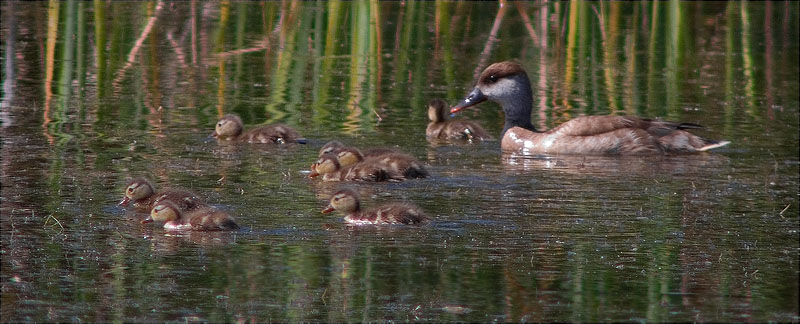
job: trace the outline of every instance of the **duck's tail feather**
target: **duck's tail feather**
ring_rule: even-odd
[[[707,140],[707,144],[703,147],[697,148],[697,151],[705,151],[721,147],[729,144],[732,142],[723,140],[721,141],[717,141]]]

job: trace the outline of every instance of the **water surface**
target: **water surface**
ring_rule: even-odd
[[[7,321],[593,321],[799,321],[798,296],[798,130],[798,4],[793,2],[663,2],[651,3],[551,2],[513,3],[451,2],[123,3],[70,2],[2,3],[3,98],[2,103],[2,320]],[[455,103],[471,90],[476,72],[492,62],[512,59],[525,65],[535,88],[533,123],[544,130],[580,115],[624,114],[697,123],[708,127],[697,134],[733,143],[710,154],[646,157],[519,156],[501,153],[498,142],[448,144],[425,141],[426,103],[436,97]],[[320,147],[333,138],[358,147],[396,147],[427,163],[432,178],[387,184],[345,184],[359,191],[367,208],[386,201],[409,201],[421,206],[434,220],[424,227],[347,227],[338,215],[320,213],[339,184],[320,183],[305,176]],[[139,222],[143,216],[117,206],[128,178],[145,175],[161,187],[186,187],[237,218],[244,229],[234,233],[173,233]],[[275,122],[290,124],[310,139],[308,144],[283,147],[222,143],[208,137],[218,119],[229,112],[240,115],[248,127]],[[492,134],[500,134],[504,116],[494,103],[484,103],[459,115],[481,122]]]

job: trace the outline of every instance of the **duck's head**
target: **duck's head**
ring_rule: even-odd
[[[364,160],[364,156],[358,149],[351,147],[345,147],[340,149],[336,155],[340,167],[345,167],[353,165],[360,162]]]
[[[242,133],[243,129],[243,122],[238,116],[234,115],[225,115],[222,119],[218,121],[215,127],[215,131],[210,136],[216,137],[222,139],[234,138],[238,136]]]
[[[134,201],[141,199],[147,198],[154,194],[154,189],[151,183],[147,179],[139,177],[131,180],[126,187],[124,197],[120,202],[119,205],[126,206],[133,200]]]
[[[448,107],[448,104],[444,100],[436,98],[430,101],[428,105],[428,116],[431,122],[437,123],[440,122],[444,122],[446,118],[445,114]]]
[[[309,178],[312,178],[322,174],[332,173],[340,169],[341,166],[336,156],[330,153],[326,153],[321,156],[317,161],[311,165],[311,173],[309,174]]]
[[[327,143],[320,149],[318,156],[320,157],[324,154],[331,153],[336,153],[341,149],[345,147],[341,142],[337,141],[331,141]]]
[[[517,126],[536,131],[530,121],[531,116],[532,94],[529,78],[521,64],[509,61],[491,64],[481,73],[475,86],[466,98],[451,108],[450,112],[454,113],[468,107],[476,105],[486,100],[498,103],[502,108],[505,114],[505,125],[502,133],[512,127]]]
[[[345,213],[351,213],[356,211],[360,209],[360,205],[358,195],[356,192],[350,189],[345,189],[337,191],[331,198],[329,205],[321,213],[329,213],[335,210]]]
[[[180,218],[180,214],[179,209],[173,202],[169,201],[163,201],[156,204],[151,211],[150,216],[140,222],[143,224],[148,223],[155,221],[163,222],[176,221]]]

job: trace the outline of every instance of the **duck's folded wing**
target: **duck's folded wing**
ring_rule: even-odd
[[[593,136],[615,131],[621,129],[629,128],[642,129],[657,137],[664,136],[676,130],[703,128],[699,125],[690,123],[680,123],[656,120],[646,119],[628,116],[581,116],[566,122],[551,130],[550,133],[555,133],[565,136]]]

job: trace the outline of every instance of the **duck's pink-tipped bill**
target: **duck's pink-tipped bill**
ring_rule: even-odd
[[[330,206],[328,206],[324,209],[322,211],[323,214],[326,214],[331,212],[335,210],[332,206],[328,205]]]
[[[219,136],[219,135],[216,131],[216,130],[211,134],[210,133],[209,137],[213,137],[215,138]]]
[[[131,199],[126,196],[118,203],[118,205],[123,206],[127,206],[129,204],[130,200]]]
[[[141,224],[145,224],[153,222],[153,221],[152,217],[148,216],[148,217],[140,222]]]
[[[455,113],[460,111],[465,108],[470,107],[487,100],[486,96],[476,87],[468,94],[466,98],[450,109],[450,113]]]

